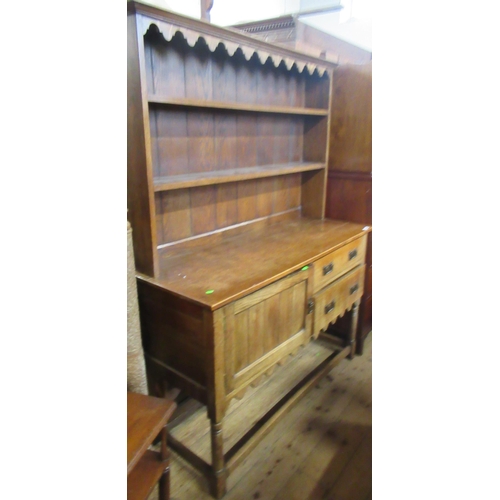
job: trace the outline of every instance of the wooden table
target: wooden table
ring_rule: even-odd
[[[145,500],[159,481],[160,496],[161,500],[167,500],[169,496],[169,457],[167,449],[167,423],[176,407],[174,402],[140,394],[127,392],[127,500]],[[149,449],[154,440],[161,432],[161,451],[157,452]]]

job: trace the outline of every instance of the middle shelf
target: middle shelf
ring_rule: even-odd
[[[191,173],[161,177],[154,179],[154,191],[157,192],[194,187],[225,183],[290,174],[325,169],[325,163],[297,162],[266,165],[204,172],[198,173]]]
[[[314,108],[270,105],[233,102],[224,102],[220,101],[196,99],[178,98],[172,98],[156,95],[150,95],[147,101],[151,104],[192,108],[200,108],[217,109],[229,111],[242,111],[258,113],[283,114],[315,116],[328,116],[328,109]]]

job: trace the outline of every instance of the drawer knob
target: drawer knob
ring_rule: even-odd
[[[351,295],[356,292],[359,288],[359,286],[357,282],[355,285],[350,288],[350,293]]]
[[[351,260],[357,256],[357,249],[355,249],[349,252],[349,260]]]
[[[333,310],[335,306],[335,302],[333,299],[330,303],[325,306],[325,314],[327,314]]]
[[[332,272],[333,270],[333,263],[331,263],[326,266],[323,267],[323,275],[326,275]]]

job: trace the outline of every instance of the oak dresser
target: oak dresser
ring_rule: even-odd
[[[160,395],[165,382],[206,405],[211,424],[212,459],[209,464],[171,436],[168,444],[210,479],[212,495],[220,499],[226,491],[226,478],[287,409],[337,363],[355,354],[358,307],[363,291],[367,235],[371,229],[361,224],[324,219],[329,146],[328,137],[334,64],[284,48],[279,48],[234,31],[134,2],[128,2],[128,215],[133,231],[141,324],[150,390]],[[332,354],[281,400],[228,451],[223,446],[224,415],[230,401],[243,393],[279,362],[319,336],[328,339],[327,326],[348,312],[352,324],[339,343],[332,342]]]

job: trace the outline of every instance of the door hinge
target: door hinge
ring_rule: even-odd
[[[308,301],[307,308],[307,314],[311,314],[314,310],[314,301],[315,300],[311,299]]]

